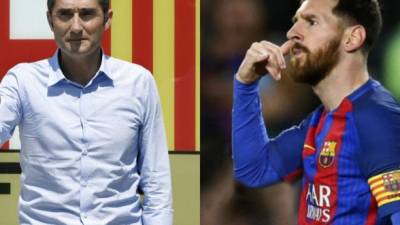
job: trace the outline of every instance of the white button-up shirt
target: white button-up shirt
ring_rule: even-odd
[[[3,79],[0,85],[0,144],[10,138],[15,127],[19,124],[21,144],[21,191],[19,201],[19,216],[21,224],[62,224],[73,225],[77,224],[98,225],[104,224],[113,225],[172,225],[172,204],[170,171],[167,146],[159,98],[155,82],[150,72],[140,66],[103,55],[99,70],[90,82],[84,86],[66,79],[61,70],[58,61],[58,52],[52,58],[32,63],[19,64],[10,70]],[[143,191],[145,197],[141,200],[138,190]]]

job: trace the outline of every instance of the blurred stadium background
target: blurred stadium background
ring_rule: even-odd
[[[200,165],[200,127],[200,110],[199,77],[200,0],[110,0],[114,13],[111,31],[107,32],[103,45],[105,52],[113,56],[143,65],[153,72],[158,86],[162,104],[171,163],[174,197],[174,225],[200,225],[200,195],[199,171]],[[46,20],[46,0],[0,0],[0,79],[4,76],[8,69],[20,62],[28,62],[49,57],[54,53],[56,47]],[[20,145],[17,130],[12,139],[0,148],[0,225],[17,225],[17,204],[19,192],[19,151]]]
[[[297,202],[299,191],[298,184],[280,184],[264,189],[250,190],[235,183],[232,178],[232,167],[230,138],[231,130],[232,78],[240,63],[246,51],[252,42],[266,39],[276,43],[283,43],[286,37],[286,33],[291,25],[291,19],[299,5],[298,1],[288,0],[202,0],[201,9],[201,141],[201,225],[219,225],[223,224],[238,225],[296,225]],[[316,107],[319,103],[309,87],[294,83],[289,79],[284,79],[278,83],[264,77],[262,82],[263,110],[270,136],[275,136],[282,130],[300,122],[310,112]],[[400,99],[400,13],[400,1],[394,0],[381,0],[384,23],[383,29],[380,39],[369,57],[369,67],[370,75],[382,82]]]

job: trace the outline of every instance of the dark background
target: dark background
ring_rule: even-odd
[[[231,146],[230,145],[232,94],[232,79],[246,51],[253,41],[268,40],[278,44],[283,43],[286,39],[286,32],[292,26],[291,19],[299,5],[298,0],[201,0],[201,7],[201,215],[202,225],[221,225],[226,224],[237,225],[296,224],[297,201],[299,192],[299,184],[289,184],[285,183],[266,188],[254,190],[248,189],[235,183],[232,178]],[[289,79],[285,78],[280,82],[275,82],[268,78],[263,78],[261,85],[263,102],[263,111],[270,136],[275,136],[282,130],[298,123],[320,103],[308,86],[294,83]],[[393,47],[395,42],[400,43],[400,1],[392,0],[381,1],[384,24],[381,35],[369,58],[369,70],[371,75],[382,82],[396,93],[400,93],[397,88],[400,84],[391,82],[400,75],[388,70],[389,64],[400,64],[400,55],[388,56],[387,51]]]

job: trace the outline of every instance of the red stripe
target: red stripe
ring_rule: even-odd
[[[303,171],[303,169],[298,169],[293,172],[289,174],[285,177],[284,176],[284,181],[288,182],[292,182],[296,180],[302,175]]]
[[[8,151],[9,149],[9,142],[8,141],[4,143],[2,147],[1,145],[0,151]]]
[[[303,185],[302,192],[300,198],[300,203],[298,217],[298,224],[300,225],[307,224],[306,218],[307,212],[307,208],[308,208],[306,200],[306,196],[308,191],[308,183],[304,177],[303,179]]]
[[[332,222],[333,220],[337,209],[338,191],[338,162],[342,145],[343,136],[345,132],[346,128],[346,114],[351,111],[352,107],[351,102],[347,99],[345,99],[340,107],[333,115],[333,121],[330,130],[324,140],[325,141],[336,141],[335,158],[332,165],[325,168],[319,163],[319,159],[317,159],[318,166],[316,175],[314,179],[314,184],[316,188],[320,185],[325,185],[331,188],[331,195],[329,196],[330,210],[329,215]]]
[[[320,165],[318,158],[315,158],[317,164],[317,172],[314,178],[314,182],[315,193],[320,201],[321,200],[320,191],[321,185],[329,186],[331,194],[328,196],[330,207],[325,206],[320,206],[318,207],[329,209],[330,222],[332,222],[337,209],[338,185],[337,187],[338,175],[338,160],[341,149],[342,140],[346,127],[346,113],[352,110],[351,101],[345,99],[339,109],[334,113],[332,125],[324,141],[336,141],[335,158],[332,165],[325,168]],[[305,177],[306,181],[305,182],[301,197],[301,206],[300,204],[298,223],[301,224],[325,224],[323,221],[312,221],[307,219],[307,201],[306,199],[309,187],[306,175]],[[322,129],[326,119],[326,113],[324,112],[316,129],[310,129],[307,135],[306,141],[305,143],[314,147],[315,147],[315,138]],[[308,156],[303,153],[303,157]],[[323,205],[325,202],[321,201]]]
[[[375,196],[371,196],[371,203],[370,208],[368,213],[366,225],[372,225],[376,224],[377,212],[377,203],[374,197]]]
[[[195,15],[195,0],[175,0],[175,150],[195,150],[195,79],[196,57],[195,34],[196,30]]]
[[[151,71],[153,70],[153,0],[133,0],[132,8],[133,16],[133,21],[132,25],[133,39],[132,43],[133,47],[132,56],[133,62],[141,65]]]
[[[102,44],[102,48],[103,48],[105,54],[110,55],[111,55],[111,29],[107,29],[109,30],[105,31],[103,38]]]

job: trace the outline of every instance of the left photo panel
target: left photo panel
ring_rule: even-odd
[[[38,0],[34,1],[18,0],[5,0],[0,3],[0,134],[0,224],[73,224],[200,225],[200,0]]]

